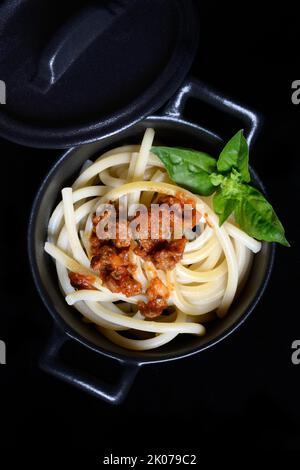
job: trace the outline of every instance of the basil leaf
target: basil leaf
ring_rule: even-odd
[[[238,202],[237,198],[233,195],[232,195],[221,188],[219,188],[213,197],[213,207],[215,212],[219,217],[219,225],[221,226],[233,212]]]
[[[249,235],[259,240],[262,240],[270,242],[277,242],[285,246],[290,246],[285,237],[284,229],[274,210],[271,205],[257,189],[251,186],[243,184],[239,185],[240,192],[235,210],[235,219],[242,229]]]
[[[164,164],[171,179],[179,185],[195,193],[205,196],[211,195],[216,190],[210,179],[210,174],[216,171],[216,160],[206,153],[193,150],[177,148],[163,147],[153,147],[151,150]]]
[[[249,158],[249,154],[248,145],[246,140],[243,134],[243,130],[240,130],[230,139],[223,149],[219,157],[217,164],[217,168],[219,172],[228,172],[234,169],[238,170],[243,181],[246,182],[250,182],[251,179],[248,167]]]

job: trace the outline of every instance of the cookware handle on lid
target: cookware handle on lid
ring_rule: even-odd
[[[120,404],[126,397],[132,385],[139,370],[139,365],[135,363],[125,363],[120,360],[121,370],[121,374],[117,384],[114,385],[106,383],[92,375],[78,370],[77,368],[64,364],[59,356],[61,349],[66,342],[69,341],[69,337],[64,333],[60,332],[57,328],[54,328],[52,335],[46,348],[40,359],[40,367],[46,372],[94,396],[112,404]]]
[[[132,2],[132,0],[108,0],[104,2],[97,1],[94,5],[87,5],[77,14],[63,25],[50,40],[40,57],[36,74],[32,81],[32,85],[37,88],[40,92],[45,93],[59,80],[70,67],[98,37],[108,29],[113,23],[126,9]]]
[[[189,78],[180,88],[174,97],[170,99],[170,100],[164,109],[164,114],[179,118],[183,117],[184,110],[188,99],[193,98],[197,99],[203,102],[219,111],[224,112],[242,121],[244,128],[246,137],[249,147],[253,144],[259,133],[262,119],[260,115],[234,100],[224,96],[219,92],[211,88],[200,80],[193,78]]]

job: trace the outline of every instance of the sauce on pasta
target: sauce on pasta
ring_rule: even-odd
[[[182,334],[204,335],[206,322],[225,315],[249,271],[253,254],[260,250],[262,244],[246,234],[231,219],[219,227],[218,218],[212,209],[210,197],[200,197],[172,183],[161,161],[151,151],[155,130],[147,128],[141,145],[125,146],[113,149],[100,156],[95,162],[88,162],[72,186],[62,190],[62,200],[55,209],[49,221],[48,240],[45,245],[45,251],[55,259],[59,284],[68,304],[73,306],[104,335],[111,341],[125,348],[135,350],[149,350],[162,346]],[[103,228],[111,220],[114,215],[114,234]],[[183,217],[183,210],[188,205],[188,218]],[[136,206],[145,207],[144,211],[131,209]],[[120,218],[126,204],[126,217]],[[169,226],[164,226],[166,219]],[[186,221],[190,224],[187,230]]]

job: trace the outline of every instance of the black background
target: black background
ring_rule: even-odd
[[[7,366],[0,366],[0,450],[11,450],[11,459],[18,457],[32,461],[38,450],[45,450],[45,458],[58,458],[61,451],[69,458],[86,455],[90,462],[99,463],[103,456],[111,452],[124,455],[135,455],[163,451],[192,452],[198,455],[198,462],[203,456],[230,455],[236,448],[248,453],[259,449],[275,452],[281,450],[300,451],[300,413],[300,367],[291,363],[291,343],[300,337],[298,293],[299,266],[298,233],[298,190],[300,143],[300,107],[291,103],[291,82],[300,78],[297,42],[299,23],[291,5],[272,6],[265,10],[251,2],[234,6],[227,3],[222,7],[211,0],[207,6],[201,5],[200,46],[192,73],[227,94],[263,113],[265,125],[252,163],[266,185],[270,199],[286,228],[291,249],[278,247],[274,271],[267,291],[254,313],[241,329],[216,347],[193,358],[174,363],[143,368],[124,404],[117,407],[105,404],[44,374],[37,367],[38,357],[49,333],[51,322],[36,292],[29,269],[26,251],[26,231],[31,204],[39,184],[61,151],[29,149],[0,140],[1,162],[1,295],[0,338],[7,343]],[[103,373],[103,367],[88,354],[80,349],[72,354],[84,357]],[[196,103],[190,103],[189,113],[192,118],[197,115]]]

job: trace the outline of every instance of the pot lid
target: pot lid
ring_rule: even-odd
[[[2,101],[6,89],[6,103],[0,105],[0,135],[10,140],[34,147],[63,148],[98,140],[129,126],[163,106],[179,87],[191,67],[198,44],[198,25],[197,10],[193,0],[116,0],[59,2],[44,0],[5,0],[0,7],[0,33],[2,38],[0,48],[0,77],[2,88]]]

